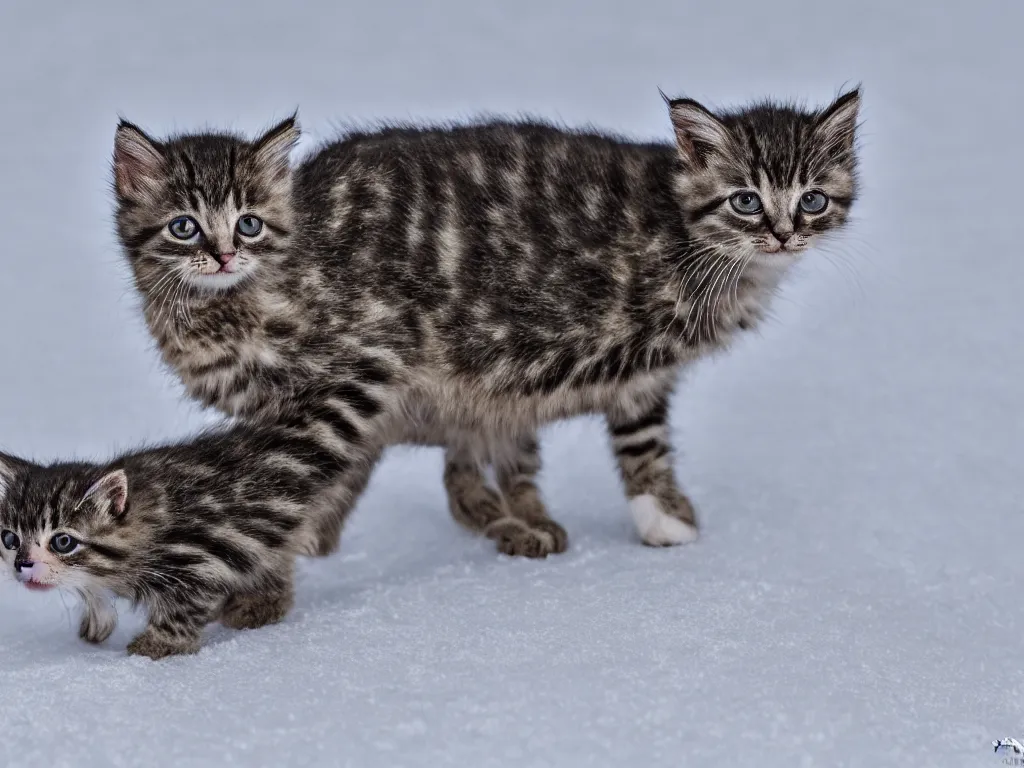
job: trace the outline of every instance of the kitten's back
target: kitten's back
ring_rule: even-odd
[[[365,313],[377,333],[384,325],[378,308],[387,306],[390,317],[401,317],[411,338],[436,339],[431,353],[445,369],[473,375],[495,368],[498,356],[526,367],[543,351],[558,350],[559,360],[596,354],[614,330],[623,344],[637,336],[654,337],[670,318],[678,295],[662,289],[675,265],[669,257],[684,248],[686,229],[673,184],[680,169],[675,148],[670,144],[638,143],[595,131],[563,129],[546,123],[497,120],[475,124],[425,127],[394,126],[375,133],[352,133],[307,159],[298,170],[296,186],[301,236],[309,238],[308,254],[315,260],[339,313],[351,321]]]
[[[459,284],[473,296],[500,299],[512,284],[522,290],[567,279],[568,287],[586,285],[602,293],[589,267],[580,275],[582,253],[603,269],[630,271],[644,245],[657,236],[667,243],[685,240],[685,227],[673,185],[680,168],[676,149],[668,143],[641,143],[593,130],[572,130],[537,121],[494,120],[461,125],[391,126],[375,132],[353,132],[308,157],[296,170],[297,207],[305,218],[301,230],[311,245],[337,267],[386,270],[379,283],[409,287],[404,293],[432,304],[433,285]]]
[[[373,165],[402,157],[414,157],[440,165],[454,160],[463,154],[475,153],[494,161],[546,156],[568,153],[574,158],[585,161],[580,170],[600,171],[608,162],[632,160],[636,162],[651,160],[675,164],[676,158],[674,147],[668,142],[638,142],[622,136],[592,128],[570,128],[534,119],[519,120],[496,118],[463,123],[417,125],[397,123],[385,124],[373,130],[353,130],[324,146],[300,164],[300,173],[315,173],[320,167],[330,163],[346,164],[361,161]]]

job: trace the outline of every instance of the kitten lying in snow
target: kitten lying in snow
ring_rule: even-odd
[[[123,597],[149,608],[148,626],[128,647],[129,653],[156,658],[198,652],[203,626],[217,619],[236,629],[253,628],[280,621],[293,605],[293,575],[295,555],[313,549],[315,534],[308,529],[305,513],[330,470],[331,457],[294,427],[263,431],[244,427],[205,434],[187,445],[170,445],[123,456],[108,464],[60,463],[43,467],[0,453],[0,556],[19,582],[34,590],[64,588],[79,593],[85,605],[79,635],[93,644],[107,640],[117,624],[111,596]]]

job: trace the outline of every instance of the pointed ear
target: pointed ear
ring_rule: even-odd
[[[682,158],[689,168],[696,170],[706,167],[707,159],[712,153],[722,150],[729,140],[728,130],[716,116],[696,101],[684,98],[668,101],[671,119],[677,142]]]
[[[116,193],[120,196],[132,199],[153,195],[159,187],[159,181],[164,171],[164,159],[158,144],[140,129],[128,121],[122,120],[116,130],[114,157],[114,177]]]
[[[23,466],[24,462],[14,457],[0,453],[0,500],[2,500],[15,480],[19,467]]]
[[[291,151],[297,142],[301,134],[297,119],[297,112],[271,128],[253,143],[253,157],[258,167],[268,169],[275,175],[286,175],[289,170],[289,158]]]
[[[860,104],[860,87],[840,95],[832,104],[821,112],[816,118],[816,132],[825,145],[838,150],[851,150],[854,145],[856,127]]]
[[[82,497],[82,503],[90,500],[101,509],[107,511],[114,517],[118,517],[125,513],[128,499],[128,479],[124,469],[119,469],[108,473],[90,487]]]

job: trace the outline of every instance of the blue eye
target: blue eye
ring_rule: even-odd
[[[800,209],[806,213],[815,214],[823,212],[828,205],[829,199],[826,195],[818,191],[810,191],[803,194],[800,201]]]
[[[190,240],[198,233],[199,227],[196,221],[192,218],[188,216],[182,216],[171,221],[168,225],[168,229],[172,236],[181,240]]]
[[[752,191],[745,190],[736,193],[730,197],[730,204],[737,213],[744,215],[751,215],[759,213],[763,210],[762,201],[758,194]]]
[[[20,545],[20,541],[18,536],[9,530],[5,530],[0,534],[0,538],[4,547],[9,550],[16,550]]]
[[[78,547],[80,541],[65,533],[52,536],[50,543],[50,549],[57,554],[69,554]]]
[[[246,237],[255,237],[262,231],[263,223],[261,219],[253,215],[245,215],[240,217],[237,223],[237,231],[242,235]]]

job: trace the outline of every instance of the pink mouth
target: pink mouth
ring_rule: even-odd
[[[238,268],[235,262],[231,261],[226,264],[220,265],[218,269],[214,271],[199,270],[199,274],[200,274],[206,277],[231,276],[237,274]]]
[[[47,591],[54,588],[55,585],[49,584],[44,584],[39,582],[31,581],[22,582],[28,590],[39,591]]]

